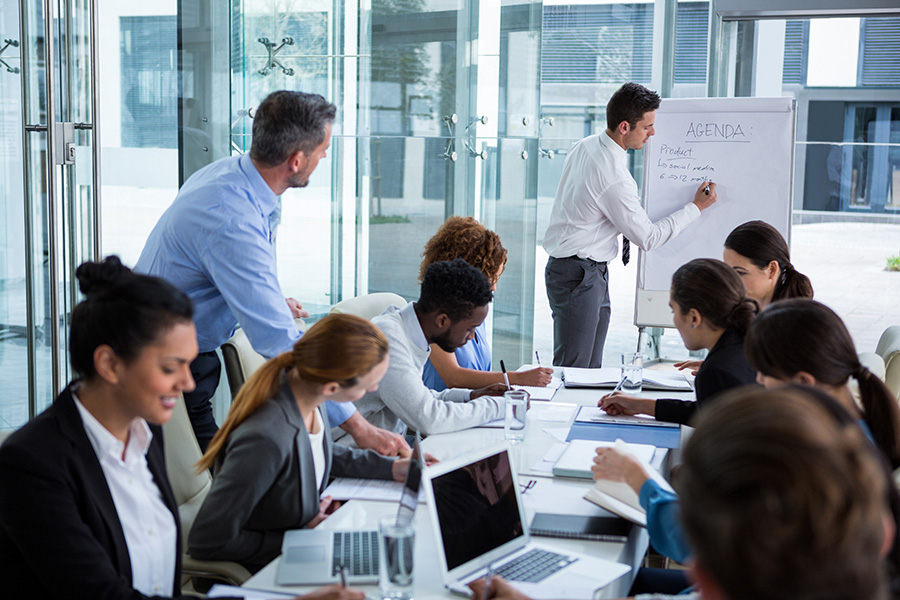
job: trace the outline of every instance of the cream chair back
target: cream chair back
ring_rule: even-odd
[[[900,399],[900,325],[896,325],[887,328],[883,333],[879,341],[875,352],[882,357],[885,365],[885,375],[884,380],[889,389]]]
[[[397,294],[389,292],[379,292],[346,299],[334,305],[329,312],[329,314],[350,314],[367,319],[371,319],[383,313],[385,309],[392,305],[402,307],[406,305],[407,301],[401,296]]]
[[[244,330],[239,327],[231,338],[222,345],[221,349],[227,378],[232,397],[235,398],[243,383],[266,362],[266,358],[254,350]],[[294,319],[299,331],[305,331],[308,327],[303,319]]]
[[[184,401],[181,397],[176,405],[171,419],[163,427],[163,432],[167,470],[176,500],[182,527],[182,569],[185,580],[195,575],[225,581],[233,585],[240,585],[250,577],[249,571],[239,564],[225,561],[201,561],[193,559],[187,554],[187,538],[197,515],[209,491],[212,481],[209,471],[205,470],[198,473],[195,465],[202,455],[191,425]]]

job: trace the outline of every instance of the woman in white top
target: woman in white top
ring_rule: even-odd
[[[46,411],[12,435],[0,449],[0,575],[5,597],[80,600],[134,600],[165,597],[188,598],[180,595],[181,546],[177,504],[166,473],[161,425],[168,421],[180,394],[195,387],[188,366],[198,352],[191,300],[162,279],[132,273],[113,256],[100,263],[85,263],[75,271],[85,298],[72,312],[69,350],[72,367],[78,376]],[[360,592],[325,587],[314,596],[339,600],[363,600]]]
[[[388,367],[388,343],[382,332],[369,321],[349,314],[330,315],[312,326],[290,351],[268,361],[247,381],[235,399],[228,416],[199,463],[199,468],[214,468],[215,480],[189,534],[189,552],[193,558],[237,561],[252,571],[263,567],[280,553],[284,531],[315,526],[337,507],[330,497],[319,499],[332,473],[339,476],[403,480],[409,461],[386,458],[376,453],[332,444],[327,414],[319,408],[325,401],[350,402],[358,400],[367,392],[376,390]]]

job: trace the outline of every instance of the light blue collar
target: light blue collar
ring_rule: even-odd
[[[267,217],[278,207],[278,197],[267,184],[251,159],[248,152],[239,158],[239,165],[253,189],[255,200],[262,214]]]

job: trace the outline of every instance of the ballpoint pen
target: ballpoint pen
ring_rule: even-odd
[[[536,349],[535,351],[535,355],[537,363],[539,367],[543,367],[542,366],[538,351]]]
[[[483,591],[481,600],[489,600],[490,596],[490,590],[493,574],[493,570],[492,565],[490,562],[487,567],[487,571],[485,577],[485,583]]]
[[[503,375],[503,376],[507,390],[511,390],[513,388],[511,388],[505,365],[503,360],[500,360],[500,364]]]
[[[339,572],[341,585],[342,589],[347,587],[347,569],[342,563],[339,567]]]

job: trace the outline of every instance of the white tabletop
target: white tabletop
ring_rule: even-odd
[[[588,480],[560,479],[532,470],[558,441],[551,433],[561,433],[571,425],[577,406],[584,405],[596,406],[597,400],[607,391],[559,388],[552,402],[533,402],[527,416],[525,442],[512,446],[511,456],[520,484],[534,478],[537,484],[522,495],[529,522],[535,512],[578,514],[589,516],[609,516],[606,512],[581,497],[592,483]],[[415,574],[415,599],[422,600],[452,596],[442,586],[437,550],[427,507],[420,505],[416,513]],[[554,547],[562,551],[578,552],[635,566],[640,564],[649,543],[646,529],[635,526],[627,543],[596,542],[555,538],[538,538],[542,545]],[[448,460],[504,439],[503,429],[475,428],[452,433],[427,436],[423,443],[423,450],[443,460]],[[318,527],[325,529],[344,530],[377,529],[377,518],[395,513],[397,506],[394,502],[354,500],[346,503]],[[277,558],[245,583],[245,587],[270,591],[304,593],[313,588],[277,586],[275,579],[279,559]],[[636,570],[630,574],[622,577],[600,591],[599,598],[626,597]],[[693,393],[643,392],[643,396],[653,398],[666,397],[693,399]],[[371,598],[378,598],[378,586],[362,586]],[[658,449],[654,462],[659,466],[666,452]]]

